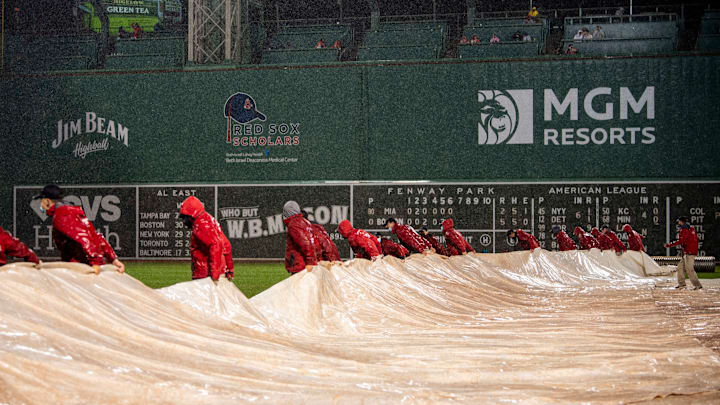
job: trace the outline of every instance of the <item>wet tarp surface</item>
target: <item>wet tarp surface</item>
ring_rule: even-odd
[[[655,305],[651,291],[662,279],[645,275],[663,273],[649,257],[634,252],[619,257],[607,252],[535,252],[476,254],[450,258],[415,255],[404,262],[390,257],[376,262],[358,260],[295,275],[249,300],[229,281],[203,279],[154,291],[133,278],[107,269],[95,277],[85,265],[47,264],[40,270],[18,264],[0,268],[0,404],[81,404],[392,403],[622,403],[694,395],[701,400],[720,391],[720,357],[689,334]]]

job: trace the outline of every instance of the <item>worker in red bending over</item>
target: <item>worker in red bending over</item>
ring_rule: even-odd
[[[63,200],[64,194],[62,189],[56,185],[46,185],[41,193],[32,199],[41,199],[41,210],[46,212],[48,216],[53,218],[53,227],[52,234],[53,240],[60,253],[61,261],[83,263],[92,266],[97,274],[99,274],[101,265],[105,264],[106,260],[116,266],[118,272],[123,273],[125,269],[124,265],[117,257],[115,252],[102,235],[98,233],[83,211],[82,207],[74,206]]]
[[[295,274],[304,270],[309,270],[319,262],[322,258],[322,253],[314,239],[312,225],[302,215],[301,210],[297,202],[293,201],[287,201],[283,208],[283,221],[285,225],[287,237],[286,241],[285,264],[286,269],[290,274]]]
[[[561,230],[560,226],[555,225],[552,227],[552,231],[557,241],[560,252],[561,251],[577,250],[577,246],[574,242],[565,231]]]
[[[10,256],[24,259],[25,262],[31,262],[39,265],[40,261],[34,252],[18,239],[14,237],[8,232],[1,227],[0,228],[0,266],[7,264],[7,256]]]
[[[461,233],[454,228],[454,222],[451,218],[447,218],[442,223],[442,227],[446,242],[448,252],[450,256],[461,255],[472,252],[475,252],[474,248],[467,242]]]
[[[645,252],[645,248],[643,244],[643,236],[636,232],[632,228],[628,223],[623,226],[623,232],[627,233],[628,239],[628,249],[634,251]]]
[[[395,234],[396,234],[401,244],[407,248],[407,250],[413,253],[417,252],[418,253],[428,254],[432,253],[432,245],[416,232],[411,226],[398,224],[394,218],[388,218],[386,222],[386,228],[391,230]]]
[[[610,238],[599,230],[597,227],[593,227],[590,232],[597,241],[601,250],[612,250],[614,249]]]
[[[387,238],[382,236],[382,234],[378,233],[376,235],[381,246],[383,255],[388,256],[393,256],[402,259],[404,259],[410,255],[410,251],[406,247],[399,243],[394,242],[391,238]]]
[[[513,230],[515,229],[511,229],[507,231],[507,238],[512,239],[517,238],[520,245],[523,250],[533,250],[541,247],[536,238],[531,234],[525,232],[521,229]]]
[[[623,242],[619,238],[616,233],[611,230],[609,226],[605,225],[601,228],[603,235],[607,236],[610,240],[612,248],[616,253],[620,253],[624,252],[628,249]]]
[[[687,217],[681,216],[676,221],[680,229],[679,238],[673,242],[663,244],[667,248],[677,246],[682,246],[682,257],[680,262],[677,267],[677,276],[678,284],[675,288],[681,289],[686,287],[685,276],[685,272],[688,275],[695,289],[701,289],[703,288],[694,269],[694,262],[697,255],[699,246],[697,234],[693,226],[691,226]]]
[[[216,282],[221,275],[225,275],[227,279],[232,281],[234,277],[234,266],[230,242],[224,234],[217,220],[205,210],[201,201],[194,196],[189,196],[180,206],[180,218],[187,227],[192,229],[190,248],[192,275],[192,280],[210,277]]]
[[[427,227],[423,227],[420,232],[420,235],[431,244],[432,247],[435,251],[437,253],[444,256],[450,256],[448,249],[438,240],[435,236],[431,235]]]
[[[316,243],[316,247],[319,246],[321,251],[321,256],[322,260],[334,262],[340,261],[340,258],[338,249],[323,226],[314,222],[309,220],[309,214],[304,210],[300,210],[303,216],[311,225]]]
[[[382,248],[379,240],[364,230],[353,228],[352,224],[347,220],[343,220],[338,226],[338,231],[348,242],[354,253],[354,258],[361,258],[369,260],[375,260],[382,257]]]
[[[593,235],[587,232],[582,228],[580,226],[576,226],[573,232],[578,239],[580,247],[580,250],[589,250],[593,248],[599,248],[599,243],[593,236]]]

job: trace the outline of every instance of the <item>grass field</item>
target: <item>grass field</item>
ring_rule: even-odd
[[[257,263],[237,262],[235,266],[235,277],[234,284],[249,298],[265,290],[275,284],[283,280],[289,276],[284,267],[283,263]],[[190,262],[127,262],[126,267],[128,273],[151,288],[161,288],[177,283],[191,280]],[[720,266],[717,266],[714,273],[697,273],[700,279],[711,279],[720,278]]]

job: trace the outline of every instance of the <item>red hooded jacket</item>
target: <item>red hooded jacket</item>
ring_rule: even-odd
[[[53,229],[52,234],[55,245],[60,250],[61,261],[84,263],[90,265],[103,265],[106,259],[111,262],[118,258],[114,251],[101,234],[97,232],[92,224],[85,215],[81,207],[66,205],[62,202],[58,202],[47,211],[47,215],[53,218]]]
[[[401,244],[395,242],[388,238],[382,238],[380,242],[382,249],[383,254],[387,256],[392,256],[403,259],[409,256],[410,252],[406,247]]]
[[[567,233],[563,231],[559,231],[556,235],[557,242],[559,247],[559,250],[562,251],[577,250],[577,247],[573,240],[569,237]]]
[[[608,236],[603,233],[601,233],[599,229],[594,226],[591,230],[591,234],[595,237],[599,244],[599,248],[602,250],[613,250],[614,248],[612,241]]]
[[[340,261],[339,251],[336,245],[331,240],[329,235],[323,226],[319,224],[311,224],[313,229],[313,235],[316,241],[319,242],[321,249],[322,260],[331,261]]]
[[[448,250],[437,238],[432,235],[428,233],[427,235],[421,234],[422,237],[430,243],[433,249],[435,249],[436,253],[437,253],[444,256],[450,256],[450,254]]]
[[[689,226],[682,227],[680,231],[679,239],[667,245],[668,247],[672,247],[680,245],[683,250],[683,254],[690,255],[697,255],[699,243],[698,242],[698,237],[695,230],[693,226],[687,225]]]
[[[624,252],[628,249],[627,248],[624,243],[620,240],[616,233],[608,229],[607,232],[603,232],[602,234],[607,236],[609,239],[611,243],[611,249],[613,249],[617,252]]]
[[[416,232],[411,226],[396,224],[391,231],[396,234],[401,244],[408,250],[421,253],[432,248],[431,244]]]
[[[448,252],[450,256],[460,255],[466,252],[476,252],[469,243],[468,243],[460,232],[454,229],[454,221],[450,218],[443,220],[442,227],[446,242]]]
[[[521,246],[525,250],[533,250],[541,247],[534,235],[525,232],[521,229],[517,229],[515,233]]]
[[[362,258],[370,260],[374,258],[382,255],[382,248],[380,243],[377,239],[367,232],[363,230],[353,228],[351,223],[347,220],[343,220],[338,227],[338,231],[343,237],[347,239],[354,254],[355,258]]]
[[[192,263],[192,279],[199,279],[210,276],[213,280],[218,280],[220,276],[224,274],[229,278],[234,277],[234,266],[231,249],[231,245],[216,219],[206,212],[202,203],[196,197],[190,196],[180,206],[180,214],[194,218],[192,229],[190,248]]]
[[[594,238],[592,234],[585,232],[581,227],[577,227],[574,229],[574,233],[578,238],[581,250],[588,250],[594,248],[599,248],[600,246],[598,241]]]
[[[627,233],[628,237],[628,246],[629,250],[645,252],[645,248],[642,241],[644,237],[632,229],[632,227],[628,224],[623,225],[623,231]]]
[[[286,228],[287,239],[286,243],[285,266],[288,272],[295,273],[305,270],[306,265],[316,265],[322,258],[322,253],[319,248],[319,244],[315,241],[313,228],[309,221],[303,218],[302,214],[297,214],[283,220]]]
[[[22,258],[27,262],[39,263],[39,260],[34,252],[18,239],[12,236],[11,234],[0,227],[0,266],[7,264],[7,256]]]

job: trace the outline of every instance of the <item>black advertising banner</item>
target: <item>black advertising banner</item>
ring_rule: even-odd
[[[338,247],[343,258],[350,258],[349,245],[336,231],[339,221],[350,219],[356,227],[373,232],[382,231],[385,219],[391,216],[418,229],[424,226],[440,236],[443,219],[453,218],[456,227],[479,252],[502,252],[516,249],[504,238],[508,228],[521,228],[532,232],[544,248],[552,250],[557,248],[550,229],[557,224],[570,233],[576,225],[585,228],[608,225],[624,240],[627,236],[620,231],[626,222],[644,236],[648,252],[653,255],[675,255],[677,250],[663,248],[663,243],[678,237],[674,219],[679,216],[688,216],[698,232],[701,254],[720,257],[720,182],[694,183],[668,182],[642,183],[417,183],[264,185],[131,185],[65,186],[67,201],[83,207],[88,217],[122,258],[143,259],[186,259],[189,255],[189,232],[177,217],[179,206],[186,197],[194,195],[203,202],[208,212],[216,217],[232,244],[234,257],[241,259],[283,259],[286,238],[281,209],[286,201],[295,200],[308,212],[312,221],[323,225]],[[32,199],[42,188],[19,186],[15,188],[15,234],[43,258],[56,258],[58,254],[51,241],[51,220]]]
[[[283,206],[289,199],[299,203],[300,207],[308,212],[310,221],[323,225],[338,248],[342,258],[349,258],[350,254],[349,244],[335,231],[340,221],[350,219],[351,209],[350,186],[301,185],[297,186],[277,185],[279,186],[218,186],[218,213],[217,218],[232,245],[234,256],[241,258],[284,258],[286,235],[282,218]]]
[[[120,257],[133,257],[137,256],[136,207],[136,188],[121,186],[69,186],[64,188],[66,201],[74,205],[82,206],[88,219],[93,223],[97,231],[104,235],[109,243]],[[40,208],[40,200],[31,200],[42,190],[42,186],[32,188],[15,188],[15,236],[32,248],[40,257],[51,258],[56,258],[60,255],[52,243],[52,220]]]

